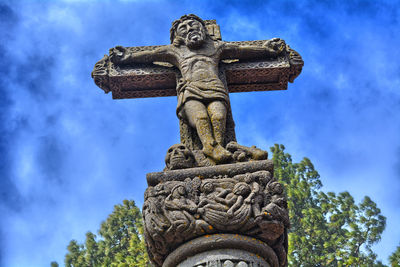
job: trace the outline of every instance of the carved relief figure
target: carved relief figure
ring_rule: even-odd
[[[145,192],[145,201],[143,207],[143,215],[145,223],[145,232],[146,240],[148,240],[148,247],[154,247],[161,254],[168,252],[168,247],[166,244],[164,233],[171,225],[168,219],[164,215],[162,204],[162,200],[156,198],[161,196],[157,193],[159,193],[157,189],[153,187],[148,187]],[[157,258],[157,254],[155,257]]]
[[[171,30],[171,45],[163,46],[151,51],[143,51],[129,54],[126,48],[118,46],[110,51],[110,58],[116,64],[120,65],[136,63],[151,63],[155,61],[162,61],[171,63],[180,70],[182,77],[177,85],[178,102],[177,107],[177,114],[180,119],[185,121],[196,130],[202,145],[203,154],[218,163],[227,162],[232,158],[232,153],[225,148],[225,138],[227,111],[229,106],[229,98],[227,89],[218,76],[218,66],[221,59],[245,59],[275,57],[282,53],[286,48],[284,41],[276,38],[265,42],[263,47],[243,46],[212,39],[208,33],[203,20],[195,15],[191,14],[182,16],[179,20],[173,22]]]
[[[263,209],[264,214],[267,219],[271,220],[275,220],[282,221],[285,227],[289,227],[290,223],[288,214],[287,209],[287,202],[283,194],[283,187],[280,183],[275,181],[268,184],[266,190],[268,193],[269,197],[265,198],[270,201]]]
[[[194,225],[194,219],[193,215],[197,210],[197,205],[192,201],[186,197],[186,190],[183,184],[177,184],[171,191],[170,195],[168,195],[164,202],[166,210],[168,210],[166,214],[169,218],[171,222],[171,227],[166,232],[175,232],[174,238],[184,238],[186,230],[189,233],[193,231]]]
[[[230,208],[227,212],[228,216],[233,216],[234,212],[240,209],[244,202],[247,204],[251,203],[251,199],[250,190],[251,190],[249,186],[245,183],[240,182],[235,185],[235,186],[232,193],[228,194],[226,202],[230,204],[234,201],[233,205]],[[245,199],[243,198],[247,196],[249,197],[244,200]]]
[[[201,190],[200,201],[198,205],[198,211],[201,215],[202,214],[204,213],[206,209],[210,209],[225,212],[229,209],[225,204],[221,203],[222,202],[217,200],[219,200],[226,196],[229,192],[228,190],[219,188],[219,187],[215,188],[215,185],[210,181],[205,181],[201,187]]]
[[[230,179],[222,179],[218,184],[218,186],[214,186],[211,182],[207,181],[202,187],[203,195],[199,204],[198,212],[206,222],[220,229],[228,230],[245,224],[249,218],[251,209],[249,200],[245,201],[249,195],[251,190],[249,185],[243,182],[231,183]],[[223,182],[230,184],[229,188],[220,187]]]
[[[249,173],[247,173],[244,178],[245,182],[251,186],[251,191],[250,195],[246,198],[245,202],[247,203],[251,203],[253,215],[256,221],[260,219],[261,219],[262,214],[261,209],[263,202],[262,190],[260,184],[258,184],[255,180],[255,176]]]

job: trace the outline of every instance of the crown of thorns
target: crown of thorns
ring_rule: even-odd
[[[189,19],[195,20],[201,23],[207,34],[207,31],[205,23],[202,19],[197,16],[193,14],[187,14],[189,15],[184,15],[179,19],[174,21],[170,30],[170,39],[171,43],[173,43],[175,38],[175,35],[178,25],[186,20],[191,20]]]

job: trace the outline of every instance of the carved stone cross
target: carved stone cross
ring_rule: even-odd
[[[282,40],[277,38],[269,40],[238,42],[225,42],[221,40],[219,27],[214,20],[205,21],[190,13],[172,23],[170,46],[115,47],[96,64],[92,76],[96,84],[107,93],[111,91],[114,99],[167,96],[177,96],[178,104],[176,109],[180,124],[181,143],[170,147],[165,158],[166,168],[161,172],[147,173],[148,186],[143,207],[144,233],[150,260],[158,267],[217,266],[258,266],[287,267],[287,256],[288,246],[287,231],[290,226],[289,215],[283,185],[274,177],[273,162],[267,159],[267,152],[255,147],[247,147],[237,144],[229,97],[230,92],[282,90],[300,74],[303,64],[301,57]]]
[[[109,50],[111,55],[105,55],[95,66],[92,76],[96,84],[107,93],[111,91],[113,99],[153,97],[166,96],[178,96],[177,114],[180,120],[181,138],[181,143],[194,153],[199,166],[232,162],[233,156],[231,152],[239,147],[237,144],[226,145],[232,141],[236,141],[230,105],[228,92],[238,92],[280,90],[287,89],[288,82],[292,82],[300,73],[304,64],[299,54],[278,38],[267,40],[236,42],[227,42],[221,41],[220,29],[214,20],[204,21],[192,14],[183,16],[174,22],[171,31],[171,45],[159,46],[125,47],[118,46]],[[254,160],[263,158],[258,152],[250,149]]]

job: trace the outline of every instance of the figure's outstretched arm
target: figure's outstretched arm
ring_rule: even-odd
[[[110,49],[110,56],[111,60],[114,64],[121,65],[127,65],[137,63],[152,63],[156,61],[168,62],[174,64],[176,59],[171,51],[168,46],[159,47],[153,50],[133,52],[129,51],[126,47],[120,46],[115,47]]]
[[[242,45],[231,43],[226,42],[223,46],[223,50],[221,55],[221,59],[252,59],[259,58],[276,57],[283,53],[286,49],[286,45],[285,41],[278,38],[275,38],[268,40],[261,46]]]

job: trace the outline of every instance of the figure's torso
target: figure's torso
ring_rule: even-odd
[[[218,75],[218,67],[220,58],[221,50],[220,46],[217,42],[209,41],[204,44],[202,48],[190,50],[185,46],[180,47],[177,51],[178,67],[180,69],[183,79],[187,81],[198,82],[214,80],[219,80]]]

